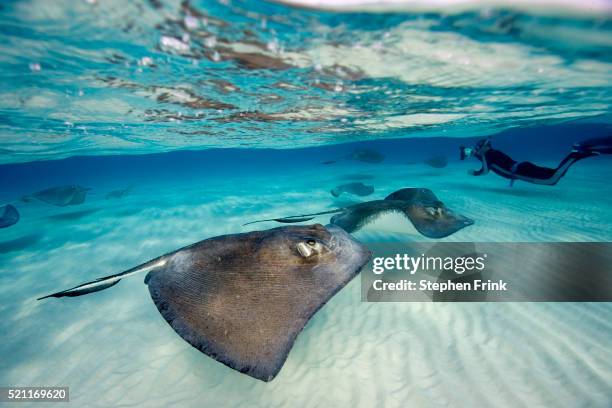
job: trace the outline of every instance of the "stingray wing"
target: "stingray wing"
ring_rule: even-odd
[[[82,188],[76,187],[75,186],[74,192],[68,203],[68,205],[78,205],[84,203],[84,202],[86,198],[87,190]]]
[[[449,209],[444,203],[439,201],[431,203],[424,203],[400,204],[404,215],[410,220],[419,233],[429,238],[443,238],[452,234],[474,223],[472,219],[456,213]]]
[[[350,233],[356,231],[375,220],[379,216],[387,212],[397,210],[396,205],[394,202],[382,200],[374,200],[345,207],[344,211],[332,217],[330,223],[338,226]]]
[[[418,202],[434,202],[439,201],[435,194],[429,189],[425,188],[403,188],[392,193],[387,196],[384,200],[392,200],[407,201],[411,203]]]
[[[328,286],[311,280],[312,275],[299,269],[304,266],[286,263],[286,258],[267,249],[264,257],[260,248],[268,232],[253,232],[213,238],[203,241],[191,249],[178,252],[169,259],[166,266],[149,273],[146,280],[153,301],[164,318],[183,339],[203,353],[232,368],[260,380],[269,381],[275,377],[282,367],[297,336],[307,322],[346,282],[331,282]]]
[[[15,224],[19,221],[20,217],[18,210],[11,204],[8,204],[0,208],[0,228],[6,228],[11,226]]]

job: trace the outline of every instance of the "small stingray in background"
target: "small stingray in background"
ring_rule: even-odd
[[[368,196],[374,192],[374,186],[366,185],[360,182],[349,183],[340,185],[331,190],[330,193],[335,197],[339,197],[343,193],[348,193],[359,196]]]
[[[134,186],[130,185],[125,188],[111,191],[105,195],[105,199],[120,199],[124,197],[130,193],[133,190]]]
[[[375,164],[380,163],[385,160],[385,155],[375,150],[371,149],[355,149],[349,154],[345,156],[341,157],[341,159],[345,159],[359,161],[367,163]],[[337,162],[338,160],[335,159],[331,160],[323,161],[322,164],[332,164]]]
[[[409,161],[405,162],[406,165],[410,165],[425,164],[431,167],[436,168],[443,168],[447,166],[448,162],[448,160],[446,156],[434,156],[421,162],[413,161]]]
[[[62,207],[72,205],[77,205],[81,204],[85,201],[87,192],[91,189],[76,185],[69,185],[67,186],[62,186],[54,187],[39,191],[27,196],[22,197],[22,201],[29,202],[34,198],[49,204]]]
[[[23,236],[12,240],[4,241],[0,241],[0,253],[7,253],[22,250],[32,246],[41,240],[42,234],[36,233]]]
[[[20,219],[20,215],[17,209],[11,204],[8,204],[0,207],[0,228],[6,228],[11,226],[17,223]]]
[[[424,163],[434,168],[443,168],[447,166],[448,162],[448,160],[446,156],[435,156],[423,161],[423,163]]]
[[[298,335],[313,315],[357,274],[370,258],[370,251],[339,227],[316,224],[307,226],[287,226],[268,230],[214,237],[196,243],[154,259],[121,273],[109,276],[40,298],[57,297],[74,297],[102,290],[115,285],[123,278],[137,273],[148,272],[145,280],[152,298],[160,313],[177,334],[194,347],[220,362],[240,372],[264,381],[271,381],[281,369]]]
[[[473,224],[473,220],[460,214],[456,214],[437,198],[431,190],[424,188],[403,188],[389,195],[383,200],[374,200],[336,209],[315,213],[260,220],[249,222],[244,225],[268,221],[273,221],[287,223],[307,221],[319,215],[334,214],[330,221],[331,225],[336,225],[351,233],[356,231],[375,220],[379,216],[388,213],[397,212],[406,217],[422,235],[431,238],[443,238]]]
[[[99,211],[99,209],[88,209],[86,210],[76,211],[56,214],[48,216],[47,218],[52,220],[63,221],[70,221],[79,219]]]
[[[348,159],[370,163],[381,163],[385,159],[385,155],[375,150],[371,149],[355,149],[352,153],[347,156]]]

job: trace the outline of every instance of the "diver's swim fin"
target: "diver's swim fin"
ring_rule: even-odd
[[[111,287],[117,284],[122,279],[132,275],[150,271],[155,268],[160,267],[165,265],[167,258],[170,254],[166,254],[150,261],[120,273],[100,278],[93,281],[87,282],[71,288],[44,296],[37,299],[40,300],[53,297],[57,298],[64,297],[75,297],[103,290]]]
[[[612,154],[612,135],[607,137],[602,137],[589,139],[582,141],[578,143],[573,146],[574,149],[580,152],[586,152],[591,153],[594,155],[608,154]]]

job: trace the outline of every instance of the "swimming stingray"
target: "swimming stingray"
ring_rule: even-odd
[[[378,163],[382,162],[385,158],[385,156],[379,152],[375,150],[371,149],[355,149],[352,153],[348,155],[349,159],[360,161],[368,163]]]
[[[431,167],[436,168],[443,168],[447,166],[448,162],[448,160],[446,156],[436,156],[425,160],[423,162]]]
[[[124,197],[130,193],[134,187],[133,185],[130,185],[126,187],[125,188],[111,191],[105,195],[105,199],[120,199]]]
[[[72,205],[77,205],[82,204],[85,200],[87,192],[91,188],[87,188],[77,185],[69,185],[65,186],[54,187],[39,191],[27,196],[23,197],[22,200],[27,202],[34,198],[49,204],[62,207]]]
[[[370,185],[366,185],[360,182],[351,182],[353,183],[348,183],[337,186],[329,192],[335,197],[339,197],[343,193],[348,193],[359,196],[366,196],[372,194],[374,191],[374,187]]]
[[[424,160],[420,162],[434,168],[443,168],[447,166],[448,162],[448,160],[446,156],[435,156]],[[410,165],[414,165],[419,164],[419,162],[415,161],[408,161],[404,164]]]
[[[15,224],[19,221],[20,217],[19,213],[15,207],[10,204],[0,207],[0,228],[6,228],[11,226]]]
[[[159,311],[176,333],[198,350],[234,369],[264,381],[271,381],[282,367],[297,336],[312,316],[336,293],[355,277],[370,257],[370,252],[339,227],[315,224],[307,226],[287,226],[269,230],[222,236],[207,239],[154,259],[127,271],[90,282],[40,298],[78,296],[108,288],[116,284],[123,278],[137,273],[148,272],[145,280],[152,298]]]
[[[349,154],[340,158],[376,164],[376,163],[381,163],[385,159],[385,155],[375,150],[371,149],[355,149]],[[327,160],[321,163],[324,164],[332,164],[337,162],[337,160]]]
[[[424,188],[404,188],[389,195],[383,200],[377,200],[360,203],[345,207],[316,213],[255,221],[244,224],[245,225],[267,221],[274,221],[284,223],[294,223],[308,221],[319,215],[334,214],[329,223],[339,226],[350,233],[356,231],[373,221],[379,216],[387,213],[398,212],[410,220],[419,233],[430,238],[443,238],[473,224],[473,220],[452,211],[443,203],[435,195],[431,190]]]

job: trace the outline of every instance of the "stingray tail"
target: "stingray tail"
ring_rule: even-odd
[[[301,222],[308,221],[319,215],[333,214],[345,211],[345,208],[339,208],[337,209],[320,212],[308,214],[297,215],[278,218],[266,219],[259,220],[248,222],[241,225],[244,226],[257,223],[272,221],[282,223],[296,223]]]
[[[150,271],[155,268],[164,266],[169,255],[164,255],[140,265],[117,274],[112,275],[96,279],[96,280],[84,283],[77,286],[41,297],[36,300],[40,300],[53,297],[57,298],[66,297],[74,297],[100,291],[111,287],[117,284],[122,279],[129,276]]]

